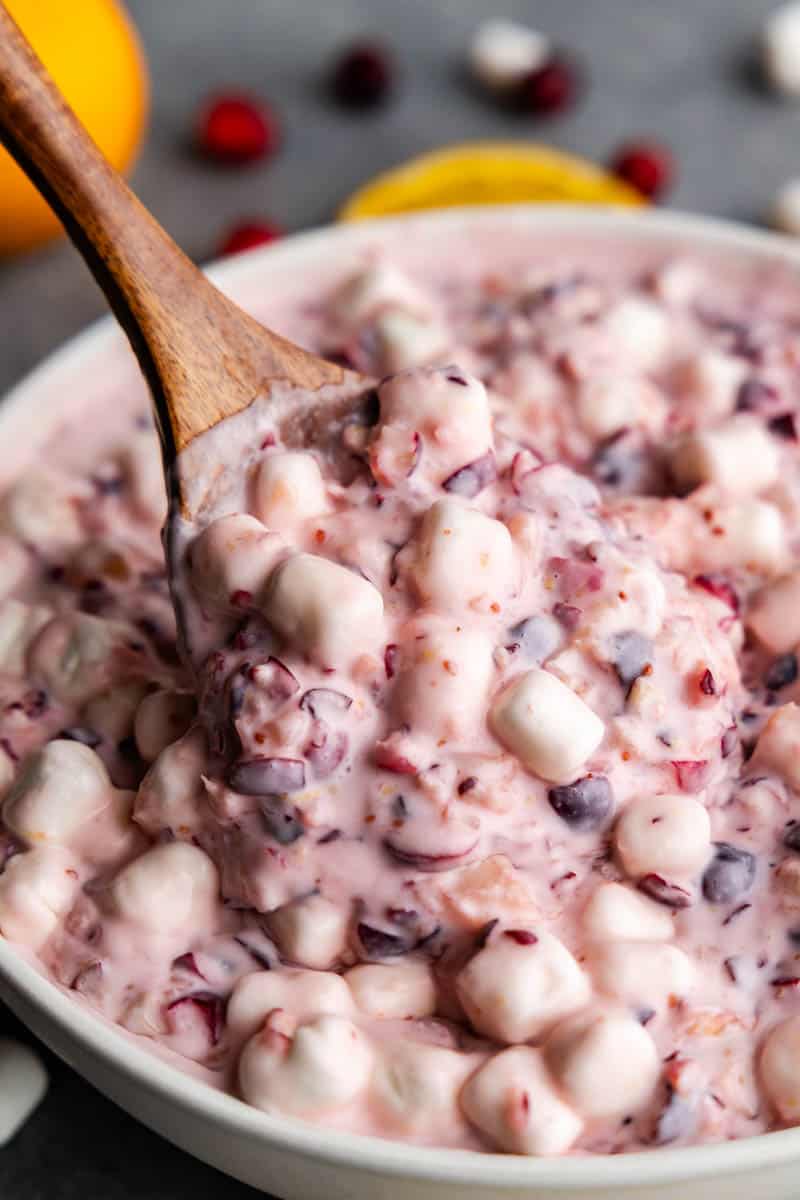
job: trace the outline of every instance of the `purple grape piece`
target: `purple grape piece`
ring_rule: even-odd
[[[790,652],[783,655],[772,662],[765,675],[765,685],[768,690],[773,691],[781,690],[795,682],[798,676],[798,663],[796,655]]]
[[[442,484],[443,489],[449,493],[457,495],[470,499],[475,497],[487,486],[495,481],[497,476],[494,454],[490,451],[481,457],[453,472]]]
[[[653,645],[651,640],[636,630],[630,630],[616,634],[610,639],[612,664],[622,685],[628,689],[642,674],[647,666],[652,663]]]
[[[788,825],[784,834],[783,843],[786,848],[798,853],[800,853],[800,822],[796,821],[791,821]]]
[[[657,902],[673,908],[680,909],[688,907],[692,904],[691,894],[681,887],[666,880],[661,876],[655,873],[650,873],[640,879],[637,886],[644,893]]]
[[[613,793],[608,779],[600,775],[589,775],[570,784],[550,788],[548,792],[548,800],[555,813],[576,832],[589,832],[599,830],[607,824],[613,809]]]
[[[266,797],[291,793],[302,789],[306,783],[305,766],[302,760],[276,757],[259,757],[248,760],[243,760],[233,765],[228,772],[227,781],[231,789],[241,794]]]
[[[702,880],[702,889],[705,899],[711,904],[728,904],[738,899],[749,891],[754,882],[756,870],[756,859],[752,853],[726,843],[716,843],[714,856],[705,870]]]
[[[288,845],[292,844],[305,834],[305,826],[297,809],[286,807],[280,797],[276,796],[263,797],[260,803],[261,816],[268,833],[281,845]]]
[[[409,946],[405,939],[398,935],[374,927],[361,921],[357,927],[358,938],[369,960],[400,956],[408,952]]]
[[[353,701],[351,697],[340,691],[326,688],[314,688],[305,692],[300,701],[300,708],[311,713],[313,717],[330,719],[348,711],[352,705]]]
[[[535,615],[521,621],[509,629],[508,636],[510,643],[518,648],[520,653],[526,658],[538,664],[544,661],[557,649],[561,642],[561,631],[551,616]]]

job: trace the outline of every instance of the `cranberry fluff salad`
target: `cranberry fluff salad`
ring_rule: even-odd
[[[800,330],[797,285],[779,267],[730,265],[642,246],[555,246],[529,238],[473,238],[461,246],[369,246],[343,270],[310,275],[265,318],[305,344],[381,380],[366,397],[337,409],[306,447],[262,401],[194,443],[239,465],[176,536],[178,634],[159,536],[167,502],[144,387],[128,384],[61,428],[1,495],[0,609],[0,931],[81,1003],[202,1079],[268,1113],[405,1141],[527,1155],[608,1153],[736,1138],[800,1122]]]

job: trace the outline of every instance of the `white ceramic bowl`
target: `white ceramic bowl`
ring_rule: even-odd
[[[470,1196],[548,1200],[652,1200],[679,1196],[685,1200],[785,1200],[796,1195],[800,1158],[800,1128],[724,1144],[595,1158],[537,1159],[422,1148],[328,1131],[294,1121],[268,1117],[232,1097],[212,1090],[149,1052],[62,993],[0,937],[0,996],[34,1033],[97,1088],[137,1118],[184,1149],[249,1184],[289,1200],[463,1200]],[[757,262],[781,262],[800,276],[800,247],[786,239],[715,221],[663,213],[523,208],[458,210],[324,230],[292,238],[264,251],[232,259],[211,270],[219,284],[257,314],[266,297],[297,288],[297,279],[312,270],[315,278],[379,237],[407,245],[416,238],[488,231],[500,225],[542,232],[542,237],[649,241],[659,246],[728,253]],[[100,322],[40,366],[9,395],[0,410],[0,447],[14,447],[14,469],[18,469],[66,413],[78,417],[80,406],[114,386],[129,386],[135,370],[120,333],[110,319]]]

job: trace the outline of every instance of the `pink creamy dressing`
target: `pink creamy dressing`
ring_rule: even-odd
[[[178,529],[179,610],[192,667],[181,666],[158,531],[165,511],[157,450],[142,394],[96,412],[90,437],[57,437],[0,499],[0,866],[0,930],[102,1015],[265,1111],[410,1141],[528,1154],[602,1153],[738,1137],[800,1121],[800,680],[800,581],[796,290],[783,279],[639,250],[623,256],[552,251],[486,240],[471,257],[408,249],[367,255],[269,318],[316,349],[383,380],[374,394],[338,408],[303,449],[286,394],[277,408],[260,403],[197,441],[183,466],[199,482],[209,456],[240,464],[210,488],[196,521]]]

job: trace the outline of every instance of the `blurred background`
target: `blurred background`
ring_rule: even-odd
[[[145,203],[191,256],[199,260],[332,220],[347,198],[375,175],[427,150],[472,140],[493,139],[558,147],[614,171],[588,178],[597,199],[628,183],[627,201],[655,200],[678,208],[766,224],[780,189],[800,172],[800,106],[784,93],[800,89],[800,16],[783,30],[771,85],[757,62],[756,45],[776,0],[504,0],[501,6],[478,0],[129,0],[128,10],[143,53],[114,0],[11,0],[10,6],[87,114],[99,139],[122,165],[142,142],[132,182]],[[0,1154],[0,1196],[5,1200],[187,1200],[206,1195],[242,1200],[256,1194],[189,1159],[117,1111],[49,1055],[52,1084],[47,1098],[20,1134]],[[52,349],[104,311],[103,300],[71,246],[60,240],[22,250],[42,237],[41,216],[9,174],[0,172],[0,395]],[[503,16],[543,36],[484,39],[477,66],[468,64],[468,47],[486,20]],[[536,156],[517,162],[513,157],[494,171],[498,187],[513,179],[535,199],[543,184]],[[561,194],[586,193],[580,168],[566,163],[555,172]],[[421,167],[413,179],[416,204],[435,192],[430,172]],[[379,199],[364,197],[359,210],[376,212],[399,199],[390,186]],[[0,1034],[29,1038],[0,1005]],[[792,227],[798,202],[783,206],[781,222]]]

